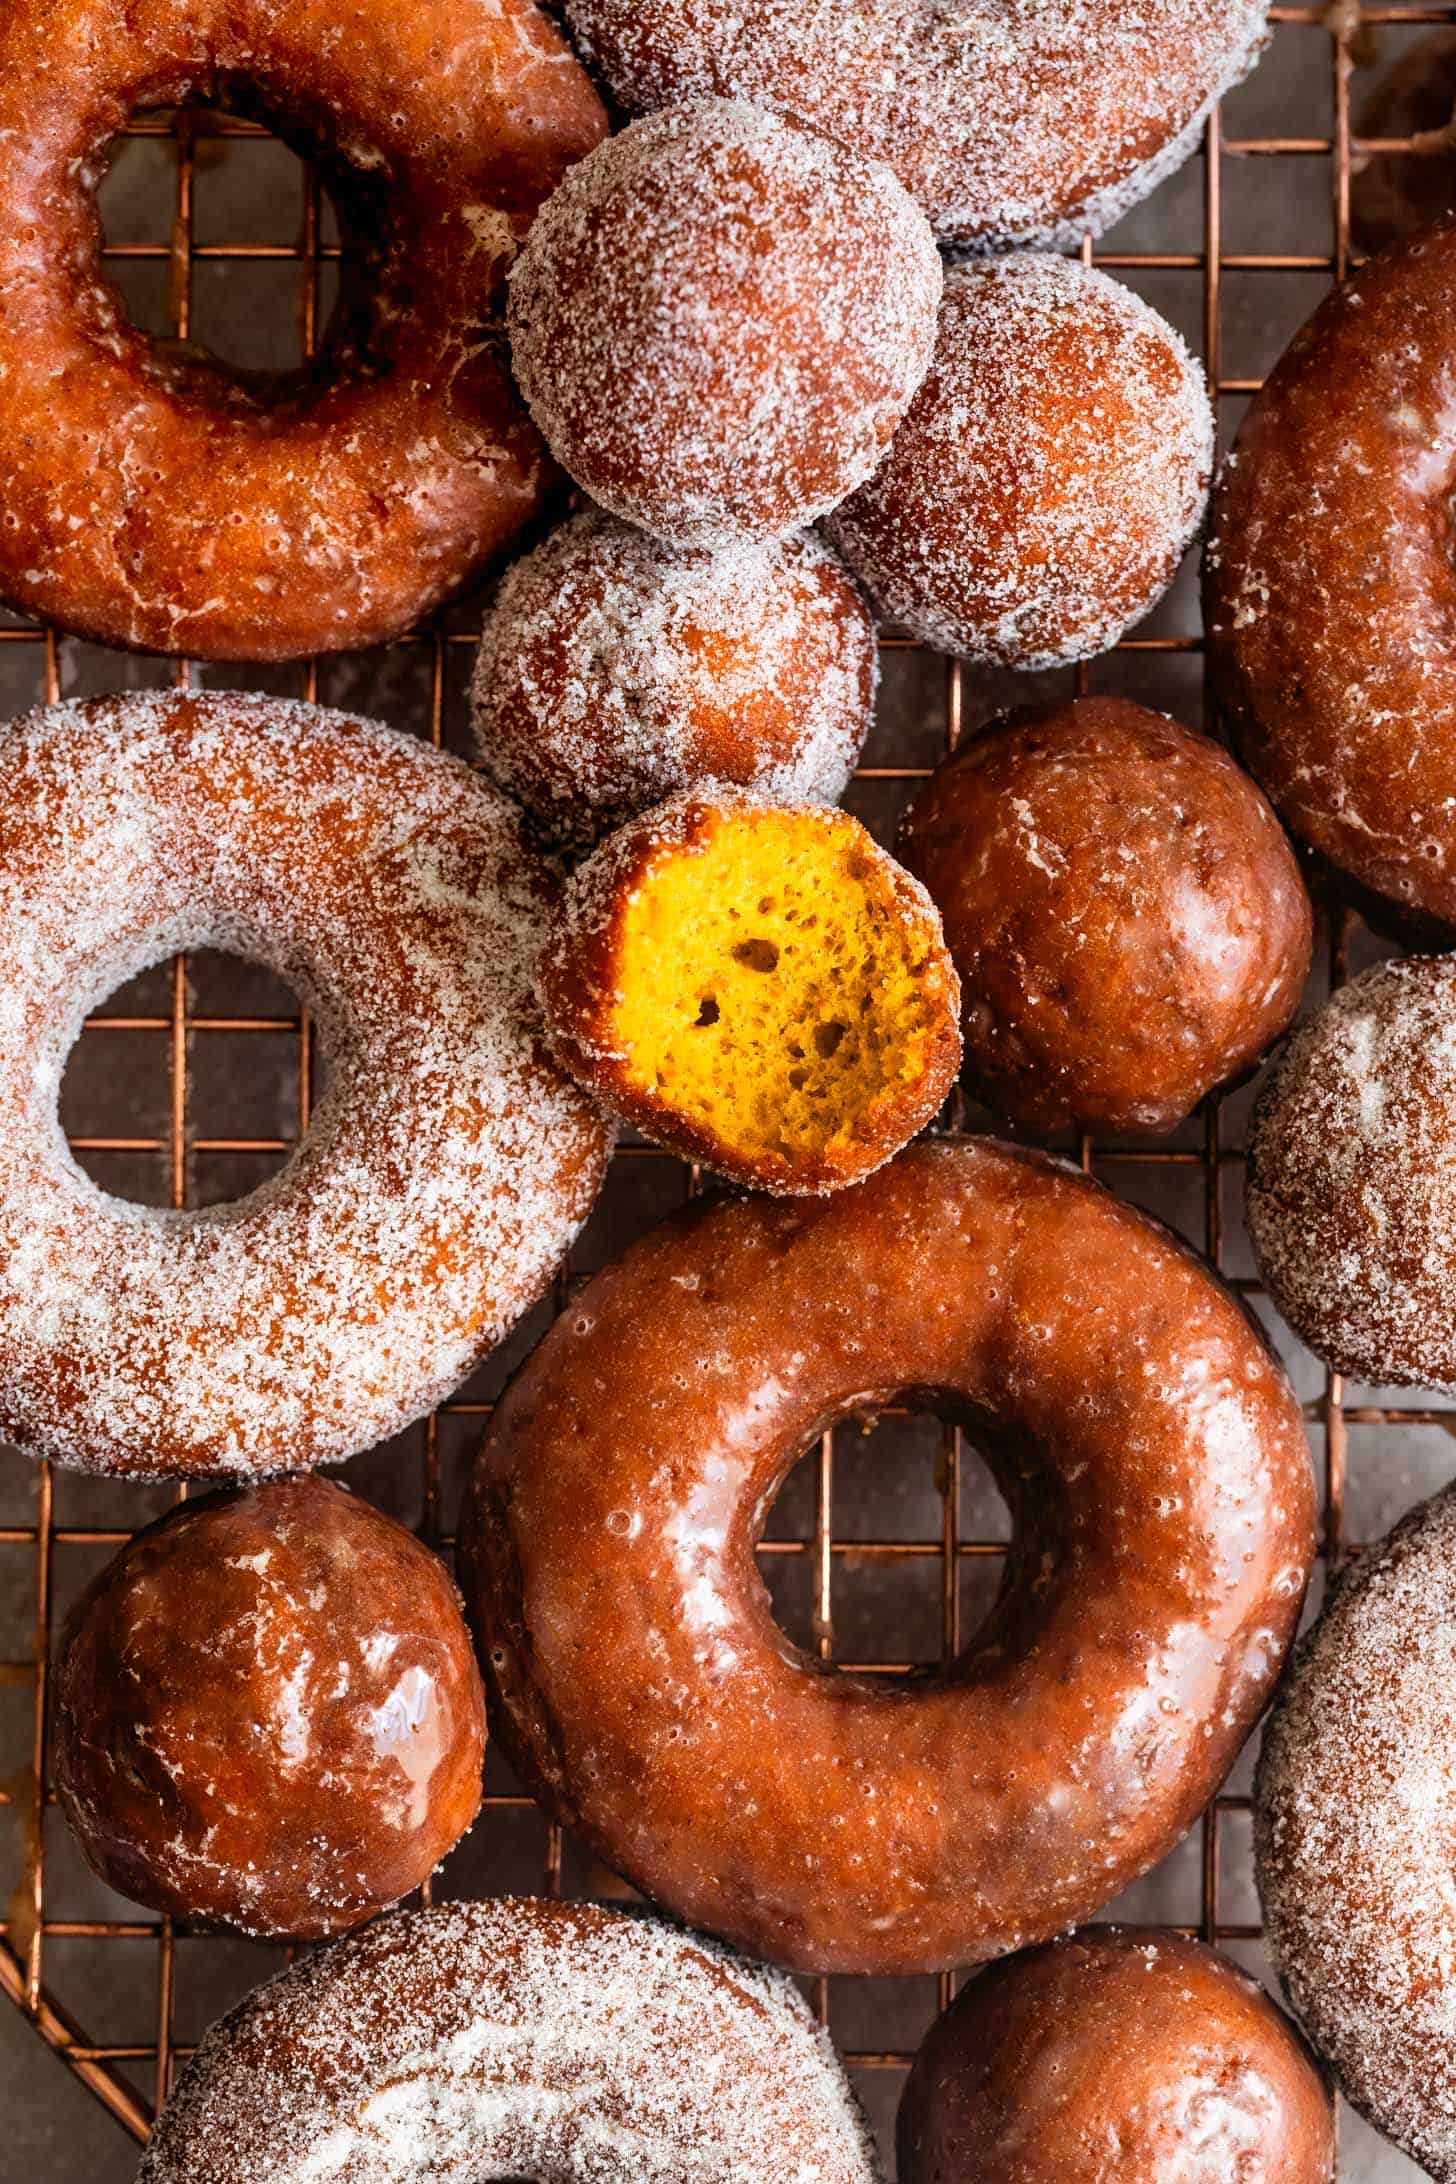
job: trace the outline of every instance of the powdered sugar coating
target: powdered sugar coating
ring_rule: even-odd
[[[739,100],[689,102],[634,123],[573,168],[542,210],[510,278],[509,311],[513,364],[531,412],[557,459],[600,504],[673,544],[707,547],[782,537],[823,515],[872,472],[931,360],[943,273],[926,220],[890,171]]]
[[[1349,1567],[1298,1655],[1291,1679],[1267,1726],[1256,1787],[1255,1845],[1259,1886],[1271,1948],[1293,2002],[1352,2104],[1442,2184],[1456,2181],[1456,1891],[1451,1854],[1456,1818],[1456,1493],[1450,1487],[1406,1516],[1386,1541]]]
[[[508,573],[487,618],[473,686],[475,736],[481,757],[496,781],[536,813],[558,839],[581,846],[662,799],[710,775],[754,787],[772,799],[837,801],[852,773],[872,717],[878,665],[874,622],[853,580],[826,546],[812,535],[707,553],[677,552],[603,512],[588,510],[570,519]]]
[[[1055,245],[1102,232],[1190,155],[1212,104],[1251,68],[1267,36],[1264,0],[1147,0],[1134,11],[1099,0],[990,0],[973,10],[942,0],[741,0],[730,9],[717,0],[565,0],[565,12],[580,49],[629,111],[640,112],[689,97],[726,93],[786,112],[895,170],[945,241]]]
[[[1297,1033],[1263,1089],[1250,1124],[1247,1178],[1248,1222],[1264,1281],[1283,1315],[1314,1351],[1337,1369],[1370,1383],[1419,1385],[1456,1395],[1456,960],[1412,957],[1381,964],[1340,989],[1323,1010]]]
[[[0,1431],[38,1453],[81,1468],[151,1476],[274,1472],[342,1458],[391,1434],[441,1401],[539,1294],[593,1200],[608,1150],[604,1125],[542,1051],[529,984],[553,885],[521,843],[514,809],[464,766],[410,737],[318,707],[236,695],[153,694],[44,709],[9,726],[0,747]],[[201,1212],[164,1212],[108,1197],[70,1159],[56,1114],[62,1067],[87,1012],[133,973],[182,947],[220,946],[271,964],[316,1012],[330,1067],[330,1085],[290,1166],[243,1200]]]
[[[500,1899],[397,1915],[283,1973],[209,2032],[160,2117],[138,2184],[423,2184],[476,2184],[485,2177],[528,2176],[554,2184],[875,2184],[879,2172],[864,2124],[828,2042],[792,1982],[718,1945],[659,1922],[580,1904]]]
[[[1106,650],[1162,596],[1202,518],[1214,453],[1214,419],[1200,369],[1175,331],[1138,296],[1093,269],[1051,255],[1028,254],[955,268],[948,274],[935,357],[928,375],[876,476],[835,513],[825,528],[886,613],[936,649],[1028,670],[1067,664]]]

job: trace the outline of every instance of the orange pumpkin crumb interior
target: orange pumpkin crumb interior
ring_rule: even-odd
[[[819,1159],[872,1134],[884,1109],[914,1100],[943,1050],[948,1010],[945,970],[932,926],[897,901],[894,868],[855,820],[841,814],[766,809],[721,813],[705,838],[661,854],[626,906],[618,937],[619,978],[607,1037],[641,1085],[749,1163]]]

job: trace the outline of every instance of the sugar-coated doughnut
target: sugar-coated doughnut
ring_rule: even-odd
[[[237,694],[166,694],[97,700],[35,712],[0,731],[0,1432],[36,1453],[82,1468],[141,1476],[271,1473],[339,1459],[385,1438],[441,1401],[539,1295],[594,1199],[608,1150],[603,1122],[545,1055],[530,983],[553,888],[548,871],[522,845],[516,810],[469,769],[412,737],[317,707]],[[190,946],[219,946],[272,965],[315,1012],[331,1071],[327,1094],[288,1168],[237,1203],[184,1214],[124,1203],[101,1191],[70,1159],[56,1119],[61,1069],[87,1012],[141,968]]]
[[[105,644],[222,659],[275,659],[387,641],[463,583],[537,512],[550,471],[507,372],[500,339],[504,275],[538,205],[606,130],[605,113],[565,42],[528,0],[436,0],[413,10],[393,0],[351,0],[346,21],[327,0],[13,0],[0,15],[0,592],[12,605]],[[182,104],[189,97],[233,103],[270,121],[306,155],[318,155],[343,220],[343,296],[317,362],[267,381],[141,334],[102,268],[95,192],[108,145],[138,106]]]
[[[941,263],[925,219],[889,170],[742,101],[713,100],[673,108],[634,123],[573,168],[543,209],[510,278],[509,313],[513,366],[534,418],[558,461],[599,504],[673,544],[713,547],[785,536],[827,512],[873,471],[930,363],[942,284]]]
[[[1244,759],[1291,827],[1377,919],[1444,945],[1456,938],[1456,641],[1450,630],[1448,371],[1456,319],[1456,220],[1448,219],[1415,240],[1384,251],[1328,296],[1290,345],[1247,413],[1215,495],[1205,576],[1205,618],[1215,692]]]
[[[879,2171],[863,2120],[828,2041],[790,1980],[664,1923],[582,1904],[504,1898],[399,1914],[300,1963],[257,1991],[208,2032],[160,2116],[137,2182],[141,2184],[407,2184],[474,2184],[486,2177],[535,2177],[568,2184],[879,2184]]]
[[[487,616],[472,688],[477,749],[489,773],[565,843],[579,847],[678,791],[711,777],[784,800],[836,801],[850,778],[873,716],[878,651],[873,619],[853,578],[814,534],[718,551],[676,551],[604,512],[589,510],[570,519],[509,571]]]
[[[1201,371],[1176,332],[1136,294],[1077,261],[1033,253],[953,268],[947,277],[934,361],[878,472],[830,518],[828,533],[886,614],[932,647],[1001,666],[1030,669],[1069,663],[1107,649],[1162,596],[1201,520],[1213,460],[1213,417]]]
[[[658,1142],[748,1187],[797,1196],[842,1188],[882,1165],[933,1118],[953,1086],[960,1055],[959,988],[935,908],[925,891],[849,813],[822,807],[773,805],[710,782],[640,816],[603,843],[569,880],[542,953],[538,984],[549,1040],[558,1059],[602,1104]]]
[[[486,1732],[483,1693],[459,1602],[444,1564],[403,1527],[330,1481],[304,1476],[191,1500],[136,1536],[87,1588],[68,1616],[53,1683],[52,1754],[59,1800],[89,1864],[121,1895],[192,1923],[299,1940],[343,1932],[421,1885],[478,1814]]]
[[[946,241],[1065,244],[1084,233],[1100,234],[1190,155],[1213,102],[1248,72],[1266,40],[1265,0],[1148,0],[1133,13],[1106,0],[986,0],[973,11],[932,0],[698,0],[564,0],[565,13],[583,52],[628,111],[638,112],[692,96],[731,93],[786,112],[849,146],[889,162]]]
[[[971,1981],[921,2044],[896,2119],[899,2184],[1159,2184],[1329,2184],[1335,2158],[1331,2097],[1302,2038],[1252,1979],[1220,1953],[1173,1932],[1103,1927],[1006,1960]]]
[[[1213,741],[1143,707],[1110,696],[1085,698],[1011,715],[960,745],[916,795],[903,818],[896,853],[937,902],[961,982],[965,1081],[991,1109],[1033,1129],[1142,1134],[1171,1130],[1210,1091],[1249,1068],[1290,1022],[1311,962],[1312,917],[1306,890],[1280,824],[1255,785]]]
[[[1038,1942],[1089,1915],[1164,1854],[1205,1807],[1264,1704],[1294,1631],[1314,1550],[1312,1477],[1298,1405],[1259,1333],[1228,1290],[1168,1234],[1062,1163],[987,1141],[928,1140],[856,1188],[819,1201],[713,1200],[658,1226],[581,1292],[517,1375],[491,1419],[463,1510],[462,1584],[487,1679],[493,1731],[534,1790],[615,1869],[676,1913],[796,1969],[909,1975]],[[834,1672],[777,1628],[753,1556],[770,1500],[802,1451],[836,1420],[908,1395],[964,1422],[993,1465],[1016,1532],[998,1604],[953,1665],[914,1682]]]
[[[1310,1348],[1336,1369],[1368,1383],[1423,1386],[1456,1395],[1456,958],[1411,957],[1380,964],[1337,991],[1323,1010],[1299,1030],[1261,1091],[1248,1131],[1246,1192],[1249,1229],[1264,1282],[1281,1313]]]
[[[1293,2004],[1351,2104],[1441,2184],[1456,2184],[1456,2054],[1450,2031],[1456,2008],[1456,1913],[1451,1854],[1456,1804],[1456,1495],[1449,1488],[1408,1514],[1386,1540],[1347,1568],[1306,1640],[1265,1730],[1255,1792],[1256,1869],[1269,1946]]]

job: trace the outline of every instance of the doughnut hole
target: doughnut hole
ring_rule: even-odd
[[[832,1189],[877,1167],[932,1117],[947,1092],[957,1060],[956,983],[933,910],[919,889],[848,815],[769,806],[709,804],[693,798],[683,806],[691,839],[660,833],[640,868],[631,866],[632,830],[607,845],[583,871],[581,894],[589,910],[598,888],[627,862],[627,878],[613,902],[608,983],[594,999],[599,937],[566,909],[549,949],[542,980],[548,1023],[566,1063],[606,1102],[666,1143],[689,1147],[725,1176],[787,1193]],[[654,815],[647,815],[639,839],[653,844]]]
[[[936,901],[961,981],[965,1082],[990,1109],[1032,1130],[1154,1135],[1170,1131],[1211,1091],[1245,1072],[1289,1025],[1310,966],[1313,913],[1281,823],[1250,778],[1212,740],[1124,699],[1098,696],[1016,714],[967,741],[936,772],[905,813],[897,848]]]
[[[783,799],[837,800],[847,783],[871,722],[878,667],[874,623],[857,585],[830,550],[812,535],[716,553],[677,552],[601,511],[585,511],[560,527],[510,571],[487,618],[473,688],[475,735],[486,769],[561,841],[578,847],[693,782],[712,777]]]
[[[1201,373],[1176,332],[1134,293],[1079,263],[1041,253],[955,267],[947,279],[934,363],[880,469],[830,520],[828,532],[885,614],[937,649],[999,666],[1031,670],[1066,664],[1101,652],[1151,609],[1170,582],[1203,514],[1214,451],[1213,417]]]
[[[562,467],[599,503],[671,543],[709,547],[784,536],[823,515],[870,474],[901,420],[930,360],[943,277],[926,219],[890,171],[739,100],[707,100],[669,109],[632,124],[573,168],[538,217],[511,278],[509,314],[514,371],[536,422]]]
[[[64,1631],[55,1680],[54,1761],[59,1798],[85,1857],[108,1886],[165,1914],[261,1936],[315,1939],[342,1932],[420,1885],[478,1814],[486,1731],[482,1688],[456,1593],[443,1564],[401,1526],[333,1483],[304,1477],[189,1501],[131,1540],[77,1601]]]

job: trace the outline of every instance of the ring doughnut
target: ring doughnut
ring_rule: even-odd
[[[986,1958],[1048,1936],[1089,1915],[1164,1854],[1208,1803],[1267,1697],[1294,1630],[1314,1547],[1312,1479],[1300,1415],[1284,1377],[1241,1307],[1184,1248],[1082,1175],[1027,1150],[927,1140],[860,1186],[814,1204],[716,1200],[657,1227],[584,1289],[519,1373],[494,1414],[465,1500],[462,1575],[501,1743],[527,1782],[614,1868],[675,1913],[794,1969],[906,1974]],[[951,1667],[910,1687],[826,1670],[777,1629],[753,1557],[769,1501],[800,1453],[836,1420],[905,1394],[965,1423],[991,1461],[1016,1529],[998,1605]]]
[[[590,1206],[606,1161],[606,1127],[541,1049],[529,983],[552,884],[521,843],[516,810],[464,766],[415,739],[339,713],[255,696],[161,694],[95,701],[31,713],[0,734],[0,1432],[36,1453],[85,1469],[139,1476],[263,1474],[339,1460],[392,1434],[442,1400],[540,1293]],[[60,1132],[56,1103],[65,1058],[89,1010],[141,968],[189,946],[218,946],[269,963],[317,1014],[330,1084],[288,1168],[242,1200],[200,1212],[161,1211],[108,1197],[73,1163]]]
[[[1205,576],[1205,617],[1215,692],[1245,761],[1294,832],[1377,919],[1447,944],[1456,936],[1456,646],[1449,632],[1453,589],[1448,528],[1452,477],[1450,359],[1456,316],[1456,220],[1447,220],[1416,241],[1384,251],[1333,292],[1294,339],[1247,414],[1215,496]]]
[[[220,659],[275,659],[385,642],[453,591],[538,512],[547,463],[506,370],[501,322],[505,273],[538,205],[606,130],[601,106],[563,41],[527,0],[437,0],[413,12],[386,0],[352,0],[345,19],[324,0],[17,0],[0,13],[0,592],[22,610],[104,644]],[[345,289],[320,359],[271,383],[233,374],[206,353],[156,345],[135,328],[101,266],[95,189],[105,149],[137,107],[222,100],[264,117],[322,164],[344,222]]]
[[[832,2050],[791,1981],[657,1921],[576,1903],[498,1899],[397,1915],[290,1968],[242,2003],[206,2036],[161,2114],[137,2184],[359,2184],[428,2177],[432,2184],[476,2184],[485,2177],[538,2177],[579,2184],[628,2175],[644,2184],[876,2184],[879,2173],[863,2121]]]

